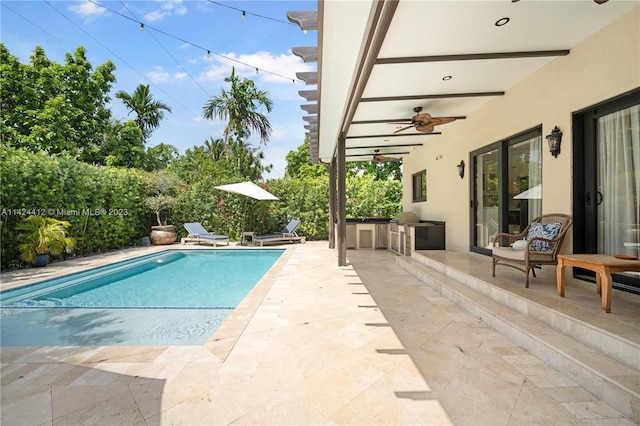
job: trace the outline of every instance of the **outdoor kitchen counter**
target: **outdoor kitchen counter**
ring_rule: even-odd
[[[389,226],[390,218],[346,218],[346,241],[347,249],[372,249],[387,248],[389,233]]]

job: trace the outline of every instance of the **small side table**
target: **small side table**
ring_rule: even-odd
[[[248,236],[253,244],[254,242],[255,232],[242,232],[241,235],[240,241],[241,245],[247,245],[247,238]]]
[[[557,288],[559,296],[564,297],[565,282],[564,275],[564,269],[567,267],[578,267],[590,270],[596,273],[596,292],[602,296],[602,309],[608,313],[611,311],[612,273],[628,271],[640,271],[640,261],[619,259],[613,256],[594,254],[570,254],[568,255],[558,255],[557,274]]]

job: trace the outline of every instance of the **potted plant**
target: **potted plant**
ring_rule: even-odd
[[[57,256],[65,252],[70,254],[75,244],[75,240],[67,235],[67,230],[70,226],[69,221],[61,221],[53,218],[38,216],[29,216],[16,225],[16,229],[22,232],[19,241],[18,249],[20,253],[20,258],[25,261],[39,267],[47,265],[49,261],[49,255]]]
[[[170,209],[175,203],[175,189],[178,185],[178,181],[176,177],[164,171],[154,174],[150,182],[151,192],[153,194],[145,199],[145,204],[149,210],[155,214],[156,220],[158,225],[151,227],[150,241],[156,245],[171,244],[175,242],[177,238],[177,233],[175,225],[162,224],[161,212]]]

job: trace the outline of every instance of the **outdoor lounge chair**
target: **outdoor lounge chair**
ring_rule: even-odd
[[[181,238],[181,243],[184,244],[187,242],[205,243],[212,244],[216,247],[218,243],[226,242],[227,247],[229,244],[229,238],[228,236],[212,234],[205,230],[203,226],[199,223],[185,223],[184,226],[189,234],[186,238]]]
[[[300,220],[294,219],[279,233],[276,233],[256,236],[253,238],[254,244],[261,246],[265,244],[281,243],[290,242],[290,243],[303,242],[305,241],[305,237],[301,237],[297,235],[296,230],[300,226],[301,222]]]
[[[566,233],[572,224],[572,217],[564,214],[547,214],[535,218],[522,233],[518,234],[499,233],[495,235],[492,251],[493,265],[493,272],[491,276],[495,277],[495,267],[500,264],[521,270],[526,273],[525,287],[529,288],[529,270],[536,277],[534,267],[542,265],[557,265],[557,257]]]

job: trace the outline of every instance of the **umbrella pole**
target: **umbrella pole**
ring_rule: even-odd
[[[245,204],[244,209],[242,222],[241,229],[241,236],[240,234],[241,239],[240,244],[243,245],[244,245],[244,241],[245,223],[247,207],[247,204],[248,200],[245,196]]]

